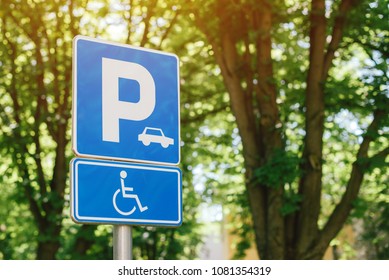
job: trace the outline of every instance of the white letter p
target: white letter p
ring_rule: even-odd
[[[155,106],[155,84],[152,76],[146,68],[139,64],[106,58],[102,57],[102,125],[103,141],[115,142],[119,142],[119,119],[138,121],[144,120],[150,116],[154,110]],[[135,103],[133,102],[119,101],[119,78],[122,78],[136,80],[139,84],[139,101]]]

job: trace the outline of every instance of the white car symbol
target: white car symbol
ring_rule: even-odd
[[[174,139],[168,137],[164,135],[162,129],[158,128],[146,127],[141,134],[138,135],[138,141],[141,141],[145,146],[149,146],[151,142],[156,143],[160,143],[163,148],[167,148],[170,145],[174,145]]]

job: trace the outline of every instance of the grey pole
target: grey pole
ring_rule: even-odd
[[[114,225],[113,228],[113,259],[116,260],[132,260],[132,226],[126,225]]]

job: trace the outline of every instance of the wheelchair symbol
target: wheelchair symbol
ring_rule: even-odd
[[[123,171],[120,172],[121,189],[120,187],[115,193],[113,197],[113,205],[116,211],[122,215],[127,216],[128,216],[132,214],[136,211],[136,206],[132,206],[134,207],[129,211],[123,211],[119,209],[116,202],[117,196],[121,191],[122,193],[122,197],[125,198],[130,198],[135,199],[140,211],[143,212],[149,209],[148,208],[147,206],[142,206],[138,196],[139,195],[128,193],[133,191],[133,187],[126,187],[124,181],[124,180],[127,176],[127,172],[123,170]]]

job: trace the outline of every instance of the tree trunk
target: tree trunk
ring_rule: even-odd
[[[37,255],[36,258],[38,260],[55,260],[56,258],[56,254],[58,250],[60,245],[58,241],[38,241]]]
[[[334,216],[323,230],[319,230],[318,223],[319,215],[321,210],[324,118],[325,107],[324,98],[324,87],[335,52],[340,43],[347,13],[355,6],[358,1],[344,0],[340,3],[335,19],[330,42],[326,50],[327,22],[325,15],[326,8],[324,0],[312,0],[310,19],[310,51],[305,104],[306,114],[304,147],[303,151],[302,176],[299,183],[299,194],[303,198],[299,210],[287,216],[281,214],[284,197],[284,185],[274,186],[257,180],[255,172],[272,160],[275,151],[284,150],[280,128],[279,110],[276,102],[277,90],[274,82],[271,52],[272,47],[271,34],[273,23],[274,8],[269,1],[259,1],[254,4],[249,2],[238,5],[227,5],[225,1],[217,0],[213,7],[212,15],[217,15],[218,25],[213,21],[208,25],[200,10],[196,15],[196,22],[211,44],[228,92],[230,96],[230,103],[242,141],[245,166],[246,171],[245,176],[248,199],[252,215],[258,253],[261,259],[317,259],[322,258],[329,243],[337,234],[351,210],[352,201],[356,196],[362,182],[363,172],[354,166],[350,181],[338,210],[334,210]],[[342,215],[336,213],[342,211]]]
[[[247,69],[251,62],[243,60],[243,67],[236,48],[237,38],[232,35],[229,15],[220,5],[218,13],[221,18],[220,27],[221,41],[213,41],[213,49],[227,88],[230,95],[231,105],[242,140],[246,172],[246,186],[248,193],[248,198],[253,218],[256,239],[257,249],[262,259],[284,259],[284,220],[281,214],[283,191],[282,186],[270,186],[263,182],[257,182],[255,175],[255,170],[271,159],[274,151],[282,148],[281,134],[276,127],[280,123],[278,108],[276,104],[276,88],[273,82],[273,73],[271,55],[271,41],[270,34],[272,23],[271,5],[265,5],[262,10],[256,9],[252,11],[252,24],[257,29],[259,34],[256,39],[257,58],[256,69],[247,70],[253,72],[256,79],[246,80],[248,85],[246,89],[242,87],[241,67]],[[256,110],[260,115],[259,121],[256,121]]]
[[[306,95],[306,136],[304,141],[303,162],[303,168],[304,172],[300,182],[300,187],[299,191],[300,195],[304,197],[300,210],[297,216],[297,248],[296,253],[298,258],[301,258],[311,245],[317,236],[318,232],[318,226],[317,224],[320,211],[320,205],[322,182],[322,159],[324,120],[324,80],[322,80],[322,74],[324,62],[324,56],[326,35],[325,0],[312,0],[310,40],[310,55],[309,60],[310,64],[308,73]]]

